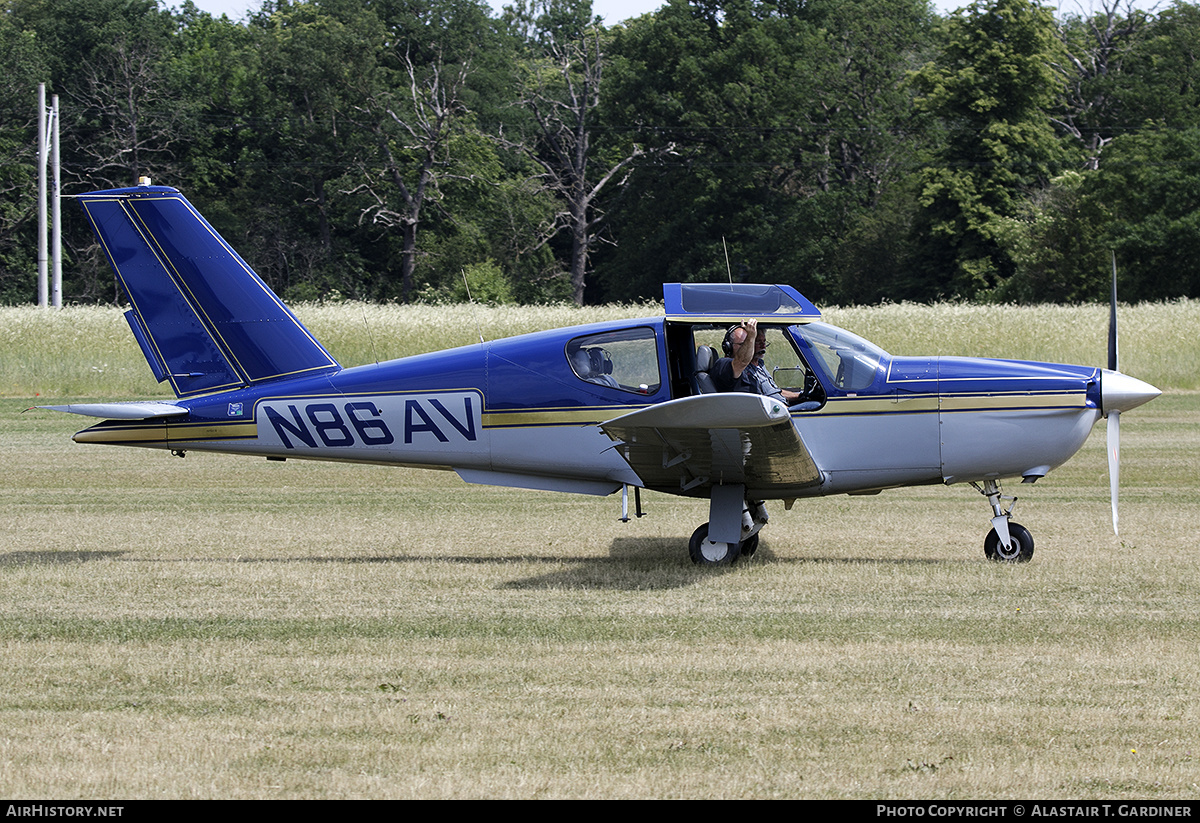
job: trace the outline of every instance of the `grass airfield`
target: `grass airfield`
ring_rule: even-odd
[[[1200,521],[1200,393],[1170,391],[1122,420],[1121,538],[1110,531],[1103,422],[1076,458],[1032,487],[1005,486],[1021,498],[1014,513],[1037,541],[1033,563],[1008,567],[983,560],[987,502],[968,486],[933,487],[774,505],[756,557],[725,570],[697,570],[686,560],[686,538],[707,516],[707,504],[647,493],[645,518],[621,524],[618,500],[465,485],[450,473],[213,455],[85,446],[69,441],[86,420],[27,408],[46,397],[0,399],[0,586],[0,643],[6,667],[0,702],[0,792],[11,798],[710,798],[771,797],[906,799],[1023,798],[1195,798],[1200,790],[1200,566],[1195,524]]]

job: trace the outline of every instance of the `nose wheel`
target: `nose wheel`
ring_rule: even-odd
[[[985,556],[990,560],[999,562],[1016,563],[1028,562],[1033,557],[1034,545],[1032,535],[1025,527],[1011,521],[1011,513],[1017,498],[1002,495],[999,482],[995,480],[986,480],[982,485],[971,483],[975,488],[987,498],[993,511],[992,523],[993,528],[986,537],[984,545]],[[1006,500],[1009,504],[1006,510],[1003,505]]]
[[[1024,527],[1016,523],[1008,522],[1009,541],[1007,545],[1002,544],[1000,536],[995,529],[989,532],[985,540],[984,546],[985,556],[990,560],[1001,562],[1018,563],[1027,562],[1032,558],[1034,550],[1034,543],[1031,533]]]

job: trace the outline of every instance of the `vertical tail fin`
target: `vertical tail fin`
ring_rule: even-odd
[[[158,381],[169,380],[178,397],[248,385],[282,377],[336,370],[341,367],[281,301],[178,191],[168,187],[143,186],[95,192],[79,196],[90,224],[132,306],[125,316]]]

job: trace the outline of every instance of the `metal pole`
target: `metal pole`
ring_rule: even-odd
[[[38,84],[38,241],[38,307],[46,307],[48,303],[47,240],[47,179],[46,102],[45,84]]]
[[[54,169],[54,198],[50,204],[50,214],[53,218],[54,236],[50,249],[50,300],[55,308],[62,308],[62,165],[59,161],[59,96],[54,94],[50,117],[55,121],[50,140],[50,164]]]
[[[52,305],[56,308],[62,308],[62,298],[61,198],[60,127],[59,97],[55,94],[52,99],[52,136],[51,159],[53,174],[52,224],[53,230],[51,253],[51,272],[52,276],[51,291]]]

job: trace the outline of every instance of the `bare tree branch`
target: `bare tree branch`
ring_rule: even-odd
[[[1066,65],[1055,65],[1055,69],[1065,78],[1066,88],[1063,115],[1050,118],[1054,124],[1083,144],[1087,153],[1086,170],[1097,170],[1101,153],[1115,136],[1105,130],[1104,115],[1111,113],[1113,102],[1103,80],[1120,72],[1123,58],[1147,26],[1147,14],[1134,8],[1134,0],[1099,0],[1100,11],[1078,18],[1081,22],[1086,20],[1086,42],[1073,42],[1066,27],[1059,25],[1058,36],[1064,47]]]
[[[471,71],[469,63],[447,66],[439,52],[436,60],[420,71],[407,50],[402,59],[408,83],[403,95],[384,91],[373,95],[369,106],[358,109],[368,118],[379,154],[373,167],[362,166],[363,183],[345,193],[366,195],[371,202],[361,213],[360,220],[390,228],[399,228],[402,235],[401,267],[403,300],[407,301],[412,293],[418,254],[418,232],[424,207],[440,199],[439,182],[452,176],[449,144],[458,120],[468,112],[460,97]]]
[[[572,236],[569,269],[575,303],[582,305],[590,253],[607,218],[595,205],[602,193],[626,186],[637,160],[673,151],[673,144],[650,150],[636,144],[619,159],[594,172],[595,157],[591,141],[595,116],[600,103],[605,57],[598,28],[594,28],[579,37],[549,44],[544,62],[535,69],[517,104],[526,109],[532,117],[534,134],[529,138],[513,141],[501,133],[499,140],[504,147],[522,153],[541,171],[534,177],[563,204],[544,227],[538,249],[566,229]]]

